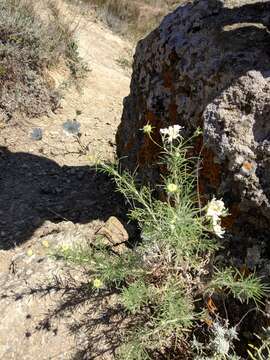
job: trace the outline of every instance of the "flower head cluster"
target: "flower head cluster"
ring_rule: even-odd
[[[150,135],[151,134],[153,130],[153,126],[151,124],[147,123],[143,128],[143,130],[142,128],[144,134]]]
[[[170,126],[167,128],[165,128],[160,130],[161,135],[162,135],[166,138],[169,143],[170,143],[174,142],[172,141],[180,137],[180,131],[184,128],[179,125],[173,125],[175,126]]]
[[[206,211],[206,217],[211,221],[213,228],[214,233],[219,237],[222,238],[225,232],[221,225],[221,217],[223,217],[227,215],[227,210],[226,210],[224,202],[222,200],[218,200],[214,197],[211,201],[207,206]]]
[[[63,252],[67,252],[71,249],[70,245],[66,244],[62,244],[61,249]]]
[[[233,349],[233,341],[239,338],[235,327],[230,328],[229,329],[228,324],[223,325],[219,324],[221,323],[215,322],[212,327],[213,337],[211,340],[210,345],[213,349],[214,350],[216,355],[220,355],[224,358],[228,356],[231,348]]]
[[[178,187],[177,184],[171,183],[169,183],[166,188],[167,188],[168,193],[174,193],[178,191]]]
[[[103,282],[99,279],[97,278],[93,280],[93,287],[97,289],[101,289],[99,288],[103,287]]]
[[[225,231],[222,227],[220,223],[220,221],[218,221],[213,218],[213,224],[212,222],[213,228],[213,230],[216,235],[220,238],[224,238],[223,237],[225,233]]]
[[[224,204],[223,200],[218,200],[214,197],[208,205],[207,208],[206,215],[207,217],[218,218],[222,217],[227,215],[227,211]]]

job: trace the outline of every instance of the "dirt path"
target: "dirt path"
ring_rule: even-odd
[[[121,115],[123,98],[128,94],[130,77],[116,61],[130,55],[131,45],[111,32],[111,31],[91,17],[87,18],[80,14],[74,15],[74,7],[72,11],[64,10],[71,22],[77,24],[76,37],[78,41],[80,55],[90,71],[77,89],[73,85],[65,92],[65,96],[61,103],[61,107],[56,114],[52,113],[50,117],[45,117],[29,121],[20,122],[14,130],[14,123],[1,130],[1,145],[6,146],[12,151],[22,151],[38,155],[42,154],[60,164],[73,165],[80,163],[89,164],[89,156],[85,157],[65,154],[80,149],[63,133],[62,125],[65,121],[74,119],[77,110],[82,114],[77,118],[81,125],[82,141],[85,145],[90,143],[90,157],[99,154],[104,158],[111,158],[113,153],[114,137]],[[58,85],[66,80],[66,70],[61,68],[48,74],[53,82]],[[41,127],[43,131],[43,141],[31,141],[30,133],[34,127]]]
[[[112,33],[101,24],[90,18],[75,15],[80,21],[76,32],[81,56],[90,69],[79,90],[73,85],[66,92],[60,109],[49,117],[19,121],[3,127],[0,134],[0,337],[0,359],[6,360],[19,359],[69,359],[71,355],[77,352],[76,359],[111,358],[114,350],[115,334],[111,334],[112,327],[103,319],[102,304],[107,301],[106,297],[89,300],[82,289],[77,298],[69,281],[69,291],[66,283],[57,284],[56,277],[66,276],[68,269],[62,264],[48,257],[48,251],[56,247],[80,241],[90,241],[94,233],[110,215],[121,216],[121,206],[112,190],[112,185],[106,177],[96,173],[94,163],[97,158],[113,160],[115,150],[115,133],[121,117],[123,99],[129,92],[129,75],[118,65],[117,60],[127,56],[130,52],[130,44]],[[83,153],[78,143],[64,133],[63,123],[74,118],[77,112],[82,134],[81,140],[84,145],[89,144],[89,151]],[[98,332],[81,324],[77,331],[74,323],[80,321],[83,314],[87,314],[89,322],[95,323],[95,329],[99,328]],[[57,84],[65,79],[66,73],[62,68],[48,75]],[[43,135],[40,141],[31,139],[32,129],[41,127]],[[75,272],[71,277],[79,278],[80,287],[84,286],[80,274]],[[53,280],[54,285],[41,288],[36,284],[45,284]],[[74,18],[74,10],[64,9],[66,14]],[[68,301],[62,294],[69,292],[74,293]],[[66,315],[65,309],[76,309],[75,313]],[[109,321],[117,321],[114,314]]]

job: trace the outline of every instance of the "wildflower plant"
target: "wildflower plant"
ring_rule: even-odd
[[[154,185],[137,185],[136,175],[125,171],[119,171],[118,166],[103,164],[101,170],[114,178],[118,190],[127,200],[131,208],[129,217],[137,222],[141,230],[141,240],[130,249],[119,255],[98,243],[85,250],[80,249],[64,252],[64,256],[70,261],[80,262],[89,269],[91,286],[99,290],[108,287],[117,289],[119,300],[128,317],[132,318],[132,326],[123,339],[123,346],[119,349],[118,359],[139,360],[153,359],[164,353],[169,349],[180,351],[187,348],[192,332],[203,320],[207,309],[198,305],[198,300],[203,305],[205,296],[211,295],[225,288],[227,293],[243,301],[259,301],[266,290],[259,279],[251,276],[246,278],[234,276],[231,269],[218,270],[212,275],[209,270],[214,253],[219,247],[219,238],[225,236],[225,231],[221,225],[221,219],[228,214],[223,200],[214,198],[202,209],[198,200],[196,169],[198,159],[189,155],[193,138],[201,133],[198,131],[187,141],[182,135],[183,128],[177,125],[161,130],[160,159],[157,165],[167,170],[161,174],[161,183]],[[227,359],[233,353],[233,343],[237,338],[237,331],[228,323],[218,321],[216,314],[209,324],[208,339],[209,348],[206,340],[203,351],[197,349],[193,354],[201,355],[201,359],[211,354],[217,359]],[[151,139],[152,126],[148,123],[141,131]],[[190,352],[195,351],[190,344]]]

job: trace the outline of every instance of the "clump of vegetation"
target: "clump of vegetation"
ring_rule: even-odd
[[[59,104],[60,93],[56,91],[52,79],[49,78],[46,71],[53,66],[58,64],[61,59],[67,62],[70,69],[74,72],[77,65],[80,61],[70,26],[63,23],[60,18],[52,3],[48,3],[47,12],[44,20],[39,16],[35,7],[35,2],[30,0],[2,0],[0,3],[0,113],[5,120],[9,120],[15,112],[23,113],[29,116],[37,116],[47,113],[50,109],[54,110]],[[43,6],[47,3],[43,2]]]
[[[122,254],[117,254],[97,240],[94,244],[88,246],[59,250],[59,255],[69,261],[84,265],[88,272],[91,287],[97,291],[103,288],[116,289],[123,309],[131,320],[130,329],[123,334],[123,343],[118,352],[118,358],[125,360],[140,360],[164,358],[169,359],[206,359],[210,360],[233,359],[240,359],[235,350],[235,343],[238,339],[239,323],[231,323],[222,315],[226,299],[234,299],[240,303],[245,302],[250,303],[256,310],[269,288],[252,273],[246,276],[237,270],[226,268],[226,260],[222,268],[215,263],[213,254],[221,245],[221,240],[225,235],[225,229],[222,228],[221,221],[228,213],[222,200],[214,198],[202,208],[196,190],[196,171],[198,158],[190,157],[190,140],[185,140],[181,133],[183,129],[177,125],[161,130],[162,141],[161,150],[160,166],[165,169],[161,184],[154,186],[139,186],[136,181],[136,175],[119,171],[115,166],[103,165],[102,170],[111,175],[115,180],[118,191],[124,195],[131,207],[129,217],[137,222],[141,230],[141,240]],[[143,129],[145,135],[151,138],[152,128],[151,124],[146,124]],[[196,131],[194,138],[201,132]],[[215,295],[216,303],[212,300]]]

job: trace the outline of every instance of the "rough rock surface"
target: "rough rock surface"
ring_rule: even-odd
[[[120,254],[127,250],[126,244],[129,238],[128,232],[126,230],[122,223],[115,217],[113,216],[112,215],[98,231],[96,235],[96,236],[100,238],[102,244],[106,245],[104,246],[109,246],[115,252]]]
[[[202,193],[209,197],[213,194],[224,198],[231,214],[226,221],[226,226],[231,227],[240,234],[242,230],[251,236],[258,238],[267,227],[270,217],[270,189],[269,185],[270,165],[269,159],[270,145],[270,1],[208,1],[202,0],[188,3],[167,16],[156,30],[138,44],[134,60],[130,95],[125,99],[122,121],[117,133],[118,155],[123,158],[123,166],[134,169],[138,165],[142,176],[153,178],[158,173],[152,165],[157,158],[159,149],[140,130],[145,124],[150,123],[155,127],[153,137],[156,141],[160,141],[159,129],[176,123],[184,126],[183,136],[189,136],[197,126],[203,127],[203,137],[194,145],[198,155],[201,151],[203,159],[200,174],[200,187]],[[238,222],[246,226],[235,226]]]

